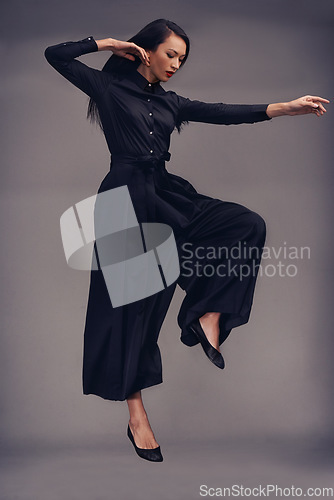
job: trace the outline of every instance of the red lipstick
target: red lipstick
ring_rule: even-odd
[[[167,76],[170,77],[175,73],[166,71]]]

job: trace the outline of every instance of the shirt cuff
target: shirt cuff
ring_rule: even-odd
[[[93,36],[90,36],[88,37],[78,41],[80,44],[82,51],[82,55],[85,54],[98,51],[98,46]]]
[[[267,115],[266,110],[269,105],[270,104],[257,104],[259,105],[254,105],[255,110],[263,114],[263,118],[266,120],[271,120],[272,118]]]

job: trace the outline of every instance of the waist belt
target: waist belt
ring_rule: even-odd
[[[118,161],[127,161],[131,163],[140,163],[140,166],[156,167],[163,166],[165,161],[169,161],[172,155],[167,151],[156,155],[151,154],[147,155],[132,155],[120,153],[111,153],[111,161],[110,165],[112,165],[113,160]]]

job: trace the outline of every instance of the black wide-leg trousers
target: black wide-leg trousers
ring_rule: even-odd
[[[249,318],[266,232],[265,222],[260,215],[240,204],[221,200],[202,195],[186,180],[168,172],[163,164],[146,167],[124,159],[115,163],[100,185],[98,193],[127,184],[139,222],[158,222],[169,224],[173,230],[177,247],[180,266],[180,274],[177,281],[154,295],[117,307],[112,306],[102,271],[91,270],[84,336],[83,368],[82,377],[84,394],[94,394],[108,400],[124,400],[133,393],[145,388],[162,383],[162,366],[158,338],[177,284],[186,292],[176,319],[181,330],[180,341],[187,346],[194,346],[199,342],[188,328],[190,322],[208,312],[220,312],[220,333],[219,344],[223,343],[233,328],[246,323]]]

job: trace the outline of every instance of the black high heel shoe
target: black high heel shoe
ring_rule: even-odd
[[[198,318],[189,324],[189,329],[195,334],[197,338],[200,342],[205,353],[212,363],[221,369],[225,367],[224,359],[221,353],[211,345],[206,336],[202,328]]]
[[[135,443],[133,435],[129,426],[128,424],[127,433],[127,434],[134,447],[136,452],[141,458],[154,462],[161,462],[163,461],[163,457],[161,453],[160,446],[157,447],[153,449],[146,449],[137,447]]]

